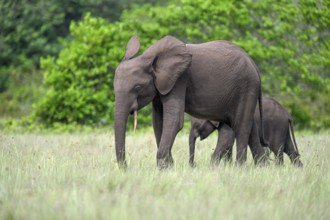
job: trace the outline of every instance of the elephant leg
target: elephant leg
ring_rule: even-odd
[[[159,97],[157,97],[153,100],[152,105],[152,122],[155,136],[157,145],[157,148],[159,148],[160,141],[161,139],[163,124],[163,107],[161,102],[159,99]]]
[[[236,141],[237,139],[236,147],[237,149],[236,162],[238,165],[242,165],[246,162],[247,158],[247,145],[249,134],[245,133],[236,132],[236,137],[237,135]]]
[[[182,77],[177,80],[177,82],[173,88],[170,93],[164,96],[161,96],[161,101],[163,105],[163,124],[161,138],[159,143],[159,147],[157,153],[157,164],[159,168],[167,168],[173,164],[173,160],[171,152],[172,147],[176,136],[178,132],[182,129],[184,120],[185,97],[186,87],[186,80]]]
[[[270,136],[269,134],[269,140],[268,140],[270,145],[269,146],[270,149],[273,153],[275,157],[275,164],[278,165],[282,165],[284,162],[283,155],[283,151],[285,147],[285,141],[283,137],[284,136],[282,132],[278,132],[279,130],[277,129],[276,131],[275,128]]]
[[[235,135],[233,131],[227,124],[223,123],[222,123],[218,129],[218,139],[216,148],[213,153],[211,159],[211,164],[215,165],[219,165],[220,162],[223,157],[225,161],[226,162],[231,162],[232,158],[232,149],[235,139]]]
[[[279,148],[277,152],[275,154],[275,164],[278,165],[283,165],[284,163],[283,153],[284,145],[282,144]]]
[[[224,158],[224,162],[227,163],[231,163],[232,161],[232,154],[233,144],[231,145],[227,145],[227,147],[225,151],[220,155]],[[234,140],[235,140],[235,136],[233,135]],[[233,142],[234,144],[234,141]]]
[[[172,106],[164,106],[164,112],[163,129],[161,138],[157,154],[157,165],[161,168],[166,168],[171,165],[173,164],[173,160],[171,152],[172,147],[176,136],[179,131],[183,126],[183,124],[184,112],[176,107]]]
[[[194,160],[195,152],[196,136],[194,131],[194,127],[192,127],[190,131],[189,138],[189,163],[191,167],[194,167],[195,165]]]
[[[255,120],[254,119],[249,139],[249,145],[254,161],[255,164],[261,164],[266,165],[268,164],[268,160],[267,155],[266,148],[262,147],[260,140],[260,138],[257,125]]]
[[[303,167],[303,163],[300,160],[300,155],[298,151],[297,146],[294,145],[290,136],[289,131],[288,134],[286,138],[285,146],[284,151],[289,157],[293,165],[295,165],[297,167]]]
[[[238,105],[233,119],[231,122],[232,129],[233,129],[235,134],[236,140],[237,155],[236,156],[236,162],[239,166],[245,163],[247,159],[247,147],[252,127],[253,122],[253,118],[256,105],[256,99],[252,97],[240,97],[242,99],[238,100],[239,105]]]

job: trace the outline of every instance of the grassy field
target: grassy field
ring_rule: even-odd
[[[293,168],[286,156],[284,167],[276,167],[273,163],[268,167],[255,167],[249,154],[248,163],[243,167],[222,164],[217,168],[209,167],[209,159],[216,142],[216,134],[202,142],[198,142],[196,152],[197,168],[190,168],[188,164],[188,134],[181,131],[176,140],[173,149],[175,164],[171,170],[159,171],[156,167],[156,146],[152,132],[139,133],[129,133],[127,137],[127,156],[129,167],[126,172],[120,171],[116,165],[114,152],[114,138],[112,133],[50,134],[16,134],[0,133],[0,219],[126,219],[204,219],[326,219],[330,219],[330,136],[329,131],[317,134],[296,133],[297,141],[304,165],[303,169]]]

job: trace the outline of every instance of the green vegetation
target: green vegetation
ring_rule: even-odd
[[[123,10],[130,8],[134,5],[139,5],[145,3],[164,4],[165,0],[90,0],[52,0],[48,1],[40,0],[30,1],[17,0],[13,1],[0,1],[0,90],[0,117],[11,118],[19,118],[31,114],[32,107],[44,92],[42,84],[44,70],[40,70],[40,58],[44,56],[50,56],[57,57],[59,52],[69,43],[72,37],[69,28],[70,24],[76,21],[80,21],[86,13],[112,21],[118,20]],[[82,122],[81,117],[77,116],[76,120]],[[82,109],[76,109],[75,113]],[[93,92],[91,90],[83,92]]]
[[[148,134],[136,133],[129,133],[127,140],[127,153],[129,168],[125,173],[119,170],[115,161],[113,133],[112,132],[87,134],[22,134],[0,133],[0,219],[164,219],[329,219],[330,188],[329,133],[311,135],[300,133],[296,133],[298,145],[304,165],[303,169],[294,168],[286,155],[284,167],[276,167],[273,163],[268,167],[254,167],[250,153],[246,167],[238,167],[231,165],[214,168],[209,167],[209,159],[216,142],[216,134],[202,142],[197,143],[196,156],[197,168],[191,169],[188,164],[188,134],[180,133],[173,148],[175,167],[166,171],[161,171],[156,168],[156,145],[151,130]]]
[[[110,21],[114,21],[118,19],[122,10],[131,6],[130,0],[77,0],[73,1],[61,0],[55,0],[47,1],[39,0],[33,1],[18,0],[14,1],[1,1],[0,6],[0,10],[1,14],[0,23],[1,30],[0,35],[0,47],[1,51],[0,58],[0,67],[22,66],[27,65],[28,68],[31,62],[38,65],[40,56],[51,55],[57,55],[61,48],[61,38],[66,38],[69,34],[69,26],[72,21],[80,20],[84,14],[88,12],[95,16],[106,18]],[[155,0],[135,0],[134,3],[138,4],[150,2],[163,2]]]
[[[7,103],[0,108],[1,117],[31,115],[28,124],[39,123],[48,127],[60,124],[71,124],[95,126],[111,125],[113,120],[114,95],[112,86],[114,70],[122,58],[128,40],[134,33],[139,36],[142,46],[141,51],[165,35],[173,35],[186,42],[195,43],[219,39],[234,41],[248,52],[261,69],[264,94],[277,98],[292,113],[296,125],[300,128],[321,129],[330,127],[330,79],[330,9],[330,1],[300,0],[266,1],[248,0],[241,1],[187,0],[157,1],[137,1],[132,5],[128,0],[114,5],[114,0],[94,1],[69,1],[55,0],[51,2],[37,1],[37,4],[22,1],[1,3],[0,8],[6,16],[1,17],[0,23],[4,34],[0,35],[0,48],[5,52],[0,55],[1,66],[0,71],[0,100]],[[32,77],[32,72],[42,72],[38,76],[44,74],[44,83],[36,86],[41,91],[27,92],[30,84],[19,86],[15,81],[15,74],[27,78]],[[150,105],[140,116],[142,124],[150,125]],[[40,16],[31,16],[36,11],[40,11]],[[32,102],[35,107],[31,114]],[[149,2],[159,4],[141,4]]]

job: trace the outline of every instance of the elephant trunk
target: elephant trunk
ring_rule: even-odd
[[[189,136],[189,163],[191,167],[194,167],[195,165],[194,161],[195,149],[196,139],[198,136],[197,132],[196,130],[198,129],[193,126],[191,129]]]
[[[115,127],[115,142],[116,156],[119,167],[125,169],[127,165],[126,163],[125,156],[125,146],[126,126],[127,122],[129,113],[128,105],[124,104],[125,103],[120,103],[119,99],[116,98],[115,117],[115,124],[114,129]]]

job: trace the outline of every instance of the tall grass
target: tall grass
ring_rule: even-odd
[[[156,166],[156,146],[152,132],[127,134],[127,159],[130,167],[124,172],[119,170],[115,161],[113,133],[71,134],[10,134],[0,133],[0,219],[158,219],[301,219],[330,219],[330,159],[330,133],[314,134],[297,134],[297,141],[304,165],[303,169],[294,168],[286,156],[284,167],[278,167],[272,164],[268,167],[254,167],[250,155],[246,166],[240,167],[222,164],[216,168],[209,167],[210,156],[216,144],[216,134],[202,142],[198,142],[196,152],[197,168],[190,168],[188,164],[188,135],[184,132],[179,134],[172,150],[175,162],[174,168],[164,171],[159,171]]]

